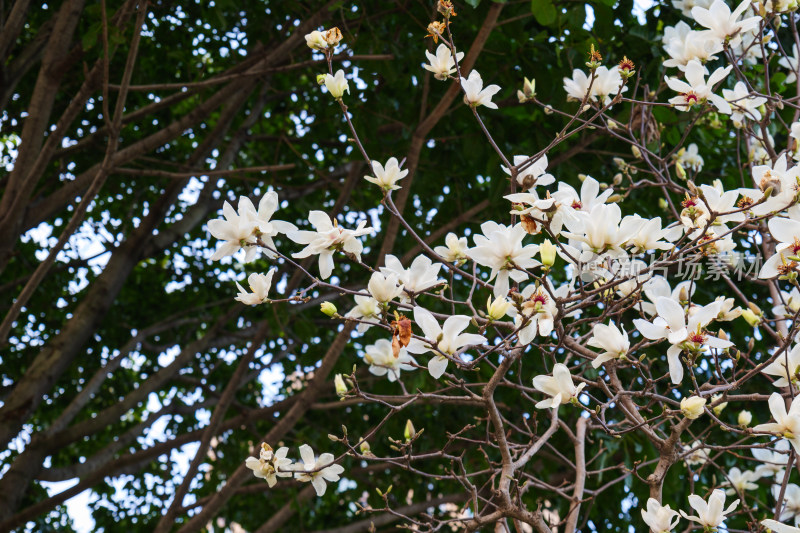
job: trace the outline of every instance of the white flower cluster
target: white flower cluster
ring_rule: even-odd
[[[257,478],[265,479],[270,487],[276,486],[277,478],[293,477],[302,482],[311,482],[318,496],[323,496],[326,491],[326,482],[335,482],[340,480],[340,474],[344,473],[344,468],[335,462],[334,456],[328,452],[316,457],[311,447],[305,443],[299,447],[302,463],[296,463],[286,457],[288,453],[288,447],[282,447],[275,451],[266,443],[262,443],[258,459],[254,457],[247,458],[245,464]]]
[[[565,349],[553,352],[552,370],[537,372],[531,388],[515,384],[537,398],[536,409],[552,409],[555,420],[562,405],[571,404],[586,416],[596,416],[607,404],[590,411],[594,390],[607,382],[585,378],[588,365],[614,385],[616,368],[639,368],[647,347],[663,354],[648,363],[671,386],[664,413],[686,427],[694,420],[720,416],[739,377],[723,376],[724,385],[702,387],[698,367],[725,374],[735,365],[717,361],[736,358],[736,344],[719,325],[739,320],[731,329],[756,328],[767,322],[786,330],[800,311],[800,205],[800,165],[796,165],[800,123],[793,123],[782,151],[766,133],[756,134],[751,126],[764,118],[766,98],[740,78],[731,89],[722,88],[736,67],[758,59],[765,33],[763,18],[747,0],[733,10],[723,1],[672,0],[700,30],[684,22],[665,28],[662,44],[668,57],[663,65],[678,72],[664,78],[668,88],[678,93],[667,102],[681,112],[714,110],[729,117],[749,144],[752,186],[726,189],[720,179],[699,186],[689,181],[681,204],[664,206],[666,218],[622,213],[626,193],[636,187],[616,187],[638,172],[633,162],[613,159],[620,172],[609,185],[585,175],[579,190],[551,175],[547,154],[505,156],[500,170],[512,179],[512,192],[506,195],[511,222],[482,221],[479,232],[447,233],[443,244],[432,248],[419,237],[423,252],[406,263],[390,253],[370,274],[366,287],[348,291],[355,304],[343,317],[329,301],[321,308],[332,318],[354,322],[359,335],[375,327],[384,335],[362,349],[370,373],[394,383],[421,367],[415,356],[426,356],[425,366],[432,379],[455,383],[447,370],[471,370],[495,355],[500,365],[555,340]],[[800,523],[800,486],[788,482],[790,449],[800,455],[800,400],[786,401],[784,390],[772,393],[767,402],[774,421],[750,426],[754,414],[741,410],[733,427],[747,438],[776,437],[774,442],[755,444],[751,453],[758,464],[754,469],[727,468],[724,480],[704,499],[695,493],[688,497],[691,515],[650,497],[640,515],[654,533],[674,531],[681,517],[713,532],[735,511],[745,493],[767,479],[781,510],[776,519]],[[209,232],[223,242],[211,259],[219,259],[246,248],[245,261],[253,261],[262,247],[271,259],[290,261],[276,249],[273,239],[281,234],[305,247],[291,258],[318,257],[321,280],[331,278],[337,252],[360,265],[364,236],[371,233],[363,219],[355,229],[346,229],[323,210],[307,215],[313,231],[271,219],[278,205],[277,194],[269,191],[255,208],[248,198],[240,199],[238,212],[225,202],[222,218],[209,222]],[[747,225],[768,229],[774,243],[761,243],[771,255],[757,274],[762,280],[789,281],[794,287],[777,295],[771,320],[741,293],[742,307],[727,295],[696,296],[697,283],[685,281],[674,286],[653,265],[690,254],[731,258],[741,244],[733,235]],[[301,446],[302,469],[287,459],[285,446],[276,452],[264,444],[260,457],[247,459],[247,466],[273,486],[279,476],[311,482],[320,496],[343,470],[328,453],[316,458],[308,445]],[[593,50],[588,73],[577,68],[563,83],[568,98],[597,108],[621,101],[634,67],[627,59],[612,69],[599,65],[600,55]],[[499,108],[492,99],[501,89],[496,85],[485,86],[479,71],[461,72],[462,55],[450,41],[440,44],[423,67],[437,80],[454,82],[479,122],[477,107]],[[800,345],[787,340],[747,376],[768,376],[775,388],[796,390],[800,384]],[[372,174],[363,178],[381,190],[383,204],[398,218],[391,197],[411,171],[393,156],[384,163],[369,159]],[[706,163],[696,142],[676,148],[666,159],[682,180],[688,168],[698,176]],[[238,300],[251,306],[266,302],[276,269],[249,276],[250,294],[239,285]],[[444,294],[451,283],[468,281],[471,294],[489,295],[484,311]],[[689,467],[710,461],[707,446],[698,441],[674,446]],[[342,71],[323,77],[329,92],[340,100],[348,86]],[[600,317],[593,321],[573,320],[587,311],[583,299],[600,294]],[[334,44],[318,31],[306,37],[310,46],[329,55]],[[635,394],[622,391],[608,403],[621,404],[638,425],[646,425],[624,402]],[[527,80],[519,102],[535,101],[534,84]],[[761,524],[774,531],[800,531],[767,518]],[[634,144],[631,151],[637,161],[650,156],[645,145]],[[335,392],[344,399],[351,391],[339,374]],[[710,72],[707,65],[724,57],[733,61]],[[551,275],[559,257],[567,279]],[[782,68],[798,69],[796,57],[778,62]],[[564,328],[583,323],[581,333],[564,334]],[[779,11],[796,7],[785,2],[767,8]],[[726,494],[740,497],[725,508]],[[623,319],[627,310],[638,314],[638,318]],[[445,302],[449,311],[435,312]],[[314,286],[329,286],[317,279]]]

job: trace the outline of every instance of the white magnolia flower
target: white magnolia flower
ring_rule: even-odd
[[[588,96],[590,100],[595,100],[590,93],[591,77],[587,76],[581,69],[574,69],[572,78],[563,77],[564,89],[567,94],[567,101],[581,101]]]
[[[705,463],[709,458],[709,452],[707,448],[705,448],[701,442],[695,440],[688,446],[684,446],[682,453],[686,454],[684,458],[688,466],[696,466]]]
[[[328,44],[325,39],[324,34],[320,31],[315,30],[310,33],[305,35],[306,42],[309,47],[314,50],[324,50],[328,48]]]
[[[680,403],[681,411],[686,418],[693,420],[699,418],[704,412],[704,407],[707,400],[704,398],[696,396],[692,396],[683,398]]]
[[[723,114],[731,114],[731,106],[725,99],[713,93],[713,86],[727,77],[732,68],[732,64],[724,68],[720,67],[713,72],[706,81],[705,76],[706,68],[697,60],[692,60],[687,63],[685,71],[685,81],[675,78],[665,77],[665,81],[670,88],[680,94],[668,100],[681,111],[687,111],[694,105],[708,100]]]
[[[793,401],[788,411],[786,409],[783,398],[779,393],[775,392],[770,397],[768,401],[771,413],[775,422],[757,425],[752,430],[757,433],[764,432],[777,434],[787,440],[794,448],[796,452],[800,452],[800,401]]]
[[[365,354],[364,359],[370,365],[369,372],[377,376],[387,375],[390,382],[393,382],[399,379],[401,371],[411,371],[415,369],[416,361],[413,357],[409,355],[406,349],[401,347],[397,357],[394,356],[391,340],[385,339],[379,339],[376,343],[365,347]]]
[[[627,85],[623,86],[623,81],[620,75],[618,66],[615,66],[610,69],[604,66],[599,66],[595,72],[597,77],[592,87],[592,95],[597,98],[602,104],[607,105],[611,103],[613,97],[620,93],[625,93],[628,89]]]
[[[731,118],[736,128],[743,126],[745,120],[760,121],[762,116],[758,108],[766,102],[768,98],[752,96],[744,82],[740,81],[735,85],[733,90],[723,89],[723,97],[731,104],[733,111]]]
[[[425,50],[425,53],[428,59],[429,63],[424,65],[425,69],[433,73],[435,78],[442,81],[446,80],[448,76],[456,72],[456,60],[460,62],[464,56],[464,52],[457,52],[455,61],[452,55],[450,47],[443,43],[438,46],[435,55]]]
[[[620,232],[630,236],[624,244],[627,247],[632,247],[631,253],[641,253],[650,250],[670,250],[675,246],[669,241],[675,232],[670,228],[662,228],[661,218],[646,219],[636,214],[624,217],[620,223]]]
[[[786,440],[780,439],[775,444],[774,449],[762,448],[753,448],[751,451],[754,458],[758,460],[760,464],[756,467],[756,474],[760,477],[772,477],[778,480],[782,479],[782,475],[789,459],[790,443]]]
[[[756,188],[751,189],[743,188],[739,190],[741,194],[749,197],[755,201],[761,200],[767,190],[771,190],[770,197],[761,204],[751,207],[751,212],[758,216],[765,215],[784,210],[795,202],[796,195],[800,192],[800,186],[797,181],[800,177],[800,165],[796,165],[789,168],[787,157],[779,157],[773,164],[768,156],[764,164],[752,167],[752,175]],[[770,145],[775,146],[774,142],[770,138]]]
[[[800,487],[793,483],[786,485],[782,510],[779,517],[780,521],[787,521],[792,518],[795,526],[800,525]],[[776,480],[777,482],[772,487],[773,497],[777,500],[780,496],[782,480]]]
[[[345,316],[347,318],[361,320],[356,328],[359,333],[365,333],[371,326],[371,324],[376,324],[380,323],[381,312],[380,309],[380,303],[374,298],[370,296],[359,295],[355,295],[354,298],[357,306],[350,310]]]
[[[252,273],[248,278],[248,283],[252,293],[248,293],[237,281],[236,283],[239,293],[234,299],[248,305],[254,306],[264,302],[268,299],[268,293],[271,287],[273,276],[277,269],[272,267],[267,274]]]
[[[280,233],[291,233],[297,229],[292,223],[271,219],[278,206],[278,196],[273,190],[262,196],[257,210],[250,199],[244,196],[240,197],[238,205],[238,212],[226,201],[223,206],[224,219],[216,219],[209,221],[208,226],[209,231],[214,237],[223,241],[212,256],[211,260],[217,260],[234,254],[242,247],[246,247],[245,262],[252,262],[258,255],[259,249],[255,244],[259,238],[267,247],[275,249],[273,238]],[[266,256],[273,258],[274,253],[266,249]]]
[[[446,235],[445,246],[438,246],[434,248],[435,253],[442,257],[446,262],[454,263],[467,260],[468,259],[467,255],[468,243],[466,236],[460,238],[454,233],[451,232]]]
[[[782,350],[777,358],[771,363],[762,369],[762,373],[779,378],[773,382],[773,386],[781,388],[789,386],[790,382],[796,387],[798,383],[798,374],[800,371],[800,344],[797,344],[792,350],[787,352]]]
[[[729,37],[732,43],[736,43],[740,40],[742,32],[747,32],[756,28],[760,20],[758,16],[749,17],[742,20],[738,20],[750,5],[750,0],[743,0],[733,12],[723,0],[715,0],[709,8],[697,6],[692,9],[691,14],[695,21],[700,25],[708,29],[711,35],[720,40],[724,40]]]
[[[768,225],[771,234],[779,243],[775,249],[775,253],[765,262],[760,271],[759,278],[766,279],[772,278],[778,276],[783,268],[790,268],[787,266],[793,261],[791,258],[796,257],[800,250],[800,221],[787,218],[780,218],[776,217],[769,220]]]
[[[401,188],[396,183],[407,175],[409,171],[400,169],[398,161],[395,157],[391,157],[387,162],[384,168],[379,161],[372,161],[372,168],[375,176],[365,176],[364,179],[381,187],[384,191],[395,190]]]
[[[667,352],[670,376],[673,383],[677,384],[682,381],[684,371],[679,356],[684,349],[699,351],[707,347],[721,349],[734,345],[729,341],[724,341],[716,336],[707,332],[704,328],[718,316],[720,309],[720,302],[714,302],[702,307],[698,307],[696,311],[691,313],[687,321],[683,307],[677,302],[671,298],[659,297],[655,303],[658,315],[652,323],[642,319],[634,319],[634,324],[644,337],[653,340],[667,339],[672,345]]]
[[[724,191],[719,183],[720,187],[705,185],[699,187],[703,194],[704,199],[700,202],[705,210],[710,209],[717,213],[714,223],[724,224],[728,222],[742,222],[745,218],[745,214],[742,212],[731,213],[738,210],[737,201],[740,195],[738,190]]]
[[[323,496],[326,491],[326,481],[331,482],[339,481],[339,475],[345,470],[342,466],[334,463],[335,457],[330,453],[324,453],[315,459],[315,455],[312,448],[309,445],[305,444],[299,447],[301,458],[303,462],[302,468],[297,465],[295,472],[296,479],[303,482],[311,482],[318,496]]]
[[[573,70],[573,76],[571,79],[567,77],[563,78],[564,88],[568,100],[581,101],[588,96],[588,101],[594,101],[598,100],[605,105],[609,104],[614,96],[621,92],[626,92],[628,87],[623,85],[623,81],[616,66],[610,69],[604,66],[599,66],[595,71],[595,76],[594,80],[580,69]]]
[[[273,487],[277,482],[277,477],[293,477],[292,461],[286,458],[288,451],[288,447],[281,447],[275,453],[267,443],[262,443],[259,458],[252,457],[248,457],[245,463],[246,467],[252,470],[255,477],[263,479],[267,481],[269,487]]]
[[[788,85],[796,82],[798,70],[800,69],[800,55],[798,52],[797,44],[793,44],[792,49],[792,56],[785,57],[781,57],[778,62],[780,66],[788,69],[787,76],[784,83]]]
[[[761,525],[765,526],[767,529],[773,533],[800,533],[800,528],[787,525],[776,521],[771,519],[766,519],[761,521]]]
[[[381,267],[380,271],[385,274],[392,274],[396,275],[404,290],[408,293],[414,294],[422,292],[444,281],[438,278],[439,273],[443,265],[440,263],[433,263],[431,259],[424,255],[420,255],[415,258],[408,269],[403,268],[402,264],[398,258],[393,255],[387,255],[385,258],[385,267]]]
[[[680,514],[676,511],[671,509],[669,505],[663,506],[654,498],[648,498],[646,505],[646,509],[641,509],[641,514],[644,521],[650,528],[651,533],[670,533],[677,525],[680,519]]]
[[[648,301],[642,301],[640,304],[641,309],[648,315],[652,316],[657,314],[655,303],[660,297],[665,297],[670,298],[679,303],[684,304],[688,303],[695,291],[697,284],[690,280],[680,282],[673,290],[668,281],[662,276],[654,276],[644,284],[643,289],[644,294]]]
[[[699,155],[698,147],[696,143],[691,143],[685,148],[681,148],[676,155],[678,156],[677,161],[686,168],[690,168],[696,172],[701,171],[704,163],[703,157]]]
[[[560,405],[568,403],[574,399],[577,401],[577,397],[586,384],[581,382],[577,387],[574,385],[572,377],[567,366],[561,363],[554,364],[552,376],[548,375],[541,375],[533,378],[533,387],[550,397],[537,403],[535,407],[539,409],[548,408],[557,409]]]
[[[596,324],[593,328],[593,335],[586,345],[604,350],[604,352],[598,355],[592,362],[592,367],[597,368],[605,362],[625,356],[628,352],[630,348],[630,342],[628,337],[624,330],[620,330],[613,322],[607,325],[603,324]]]
[[[676,27],[678,34],[669,39],[664,41],[664,50],[671,57],[662,64],[667,67],[676,67],[683,72],[690,61],[697,60],[703,63],[716,59],[716,54],[723,50],[723,42],[704,31],[692,31],[686,23],[680,22]]]
[[[390,273],[386,276],[379,272],[373,272],[368,285],[368,290],[374,299],[381,303],[386,303],[401,295],[403,292],[402,284],[399,283],[398,277],[395,273]]]
[[[569,232],[561,233],[571,240],[570,244],[576,246],[580,245],[583,251],[579,260],[587,263],[595,259],[598,254],[609,254],[613,257],[626,255],[621,246],[630,239],[638,228],[632,227],[621,228],[621,210],[617,204],[595,204],[589,212],[577,211],[572,218],[566,218],[564,222]]]
[[[490,85],[484,89],[483,86],[483,81],[477,70],[472,70],[467,79],[461,78],[460,82],[465,93],[464,102],[468,105],[475,107],[482,105],[493,109],[497,109],[497,105],[490,100],[501,88],[497,85]]]
[[[442,327],[429,311],[417,305],[414,309],[414,319],[420,327],[427,342],[412,338],[406,349],[412,354],[423,354],[434,350],[433,346],[435,345],[435,354],[428,363],[428,369],[431,376],[437,380],[445,371],[449,361],[442,353],[454,358],[464,346],[481,345],[487,340],[484,336],[476,334],[462,333],[470,324],[471,318],[464,315],[456,315],[448,317]]]
[[[554,327],[554,322],[558,309],[550,293],[541,285],[537,287],[533,284],[528,284],[521,294],[524,299],[521,314],[513,307],[509,308],[509,314],[515,318],[515,325],[518,329],[525,323],[518,332],[519,344],[526,345],[533,341],[537,334],[545,337],[550,335]]]
[[[754,471],[747,470],[743,472],[738,468],[734,467],[727,472],[727,480],[722,484],[729,487],[725,491],[727,495],[734,495],[738,493],[742,494],[746,491],[751,490],[756,490],[759,486],[754,482],[760,478]]]
[[[529,190],[537,186],[544,186],[549,185],[555,182],[555,178],[547,172],[548,159],[546,155],[543,155],[534,162],[529,164],[524,170],[519,171],[516,178],[518,184],[525,190]],[[514,167],[518,167],[530,159],[530,156],[518,155],[513,156],[513,163]],[[500,166],[506,174],[511,175],[511,170],[504,166]]]
[[[321,279],[327,279],[331,275],[333,268],[333,252],[340,250],[354,256],[357,261],[361,261],[360,254],[364,247],[358,237],[372,232],[372,229],[365,228],[366,221],[361,221],[355,230],[350,230],[340,227],[336,221],[332,221],[328,214],[322,211],[310,211],[308,219],[316,231],[299,230],[287,235],[290,239],[299,244],[305,244],[306,248],[292,256],[296,258],[304,258],[313,255],[319,255],[319,266]]]
[[[564,211],[555,204],[555,199],[551,197],[540,198],[535,189],[529,189],[529,192],[515,193],[504,196],[504,198],[512,202],[512,210],[508,213],[525,218],[526,224],[524,228],[528,234],[539,234],[544,224],[548,225],[551,233],[557,237],[560,233],[563,222]]]
[[[690,506],[698,513],[697,516],[691,515],[687,515],[684,511],[680,511],[682,516],[687,519],[708,528],[715,528],[721,525],[725,519],[727,514],[731,513],[738,506],[739,500],[735,500],[727,509],[724,508],[725,500],[725,493],[719,489],[715,489],[709,497],[707,502],[697,495],[693,494],[688,497]]]
[[[343,70],[339,69],[335,74],[336,75],[325,74],[324,81],[324,85],[335,99],[340,99],[346,91],[349,95],[349,84],[346,78]]]
[[[613,193],[613,189],[608,187],[601,194],[599,182],[590,176],[586,176],[581,185],[579,193],[570,185],[562,181],[558,182],[558,190],[552,195],[556,202],[565,209],[567,213],[572,214],[576,211],[591,212],[593,208],[599,205],[605,204],[607,200]]]
[[[527,280],[529,275],[516,268],[531,269],[541,264],[533,258],[538,252],[540,246],[531,244],[523,246],[522,242],[523,238],[527,233],[522,225],[507,226],[488,221],[481,225],[483,235],[475,235],[473,239],[476,246],[466,251],[467,255],[478,264],[491,268],[491,272],[488,281],[495,279],[494,288],[494,297],[506,296],[509,289],[509,278],[517,282],[521,282]]]

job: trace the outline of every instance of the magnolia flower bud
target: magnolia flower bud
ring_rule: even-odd
[[[752,421],[752,413],[746,410],[742,410],[738,415],[738,424],[743,427],[749,426]]]
[[[704,407],[707,399],[696,396],[692,396],[687,398],[683,398],[680,403],[681,411],[686,418],[693,420],[699,418],[704,412]]]
[[[641,150],[635,145],[631,145],[631,151],[635,158],[640,159],[641,159],[642,155]]]
[[[663,198],[659,198],[658,203],[660,209],[664,210],[668,209],[668,204],[667,200]]]
[[[553,266],[556,258],[557,247],[546,238],[542,243],[540,247],[540,252],[541,260],[542,264],[549,267]]]
[[[712,410],[716,416],[719,416],[728,404],[727,402],[723,402],[716,405],[712,408]],[[711,397],[712,403],[716,401],[721,398],[721,395],[715,395]]]
[[[506,313],[512,304],[506,298],[501,296],[492,301],[491,297],[488,298],[487,303],[487,318],[494,321],[499,320],[504,317]]]
[[[535,80],[529,80],[528,78],[524,78],[523,88],[522,91],[518,91],[518,96],[520,103],[524,103],[529,100],[533,99],[535,96]]]
[[[404,430],[404,437],[407,443],[415,437],[416,433],[414,426],[411,420],[409,419],[406,424]]]
[[[326,74],[319,74],[318,76],[317,74],[316,80],[318,85],[323,85],[325,84]]]
[[[676,169],[676,173],[679,178],[685,180],[687,176],[685,170],[683,166],[680,162],[676,162],[675,167]]]
[[[336,374],[334,380],[336,394],[341,398],[346,396],[348,389],[341,374]]]
[[[682,302],[687,302],[689,299],[689,295],[687,290],[685,286],[682,286],[679,292],[679,301]]]
[[[751,309],[744,309],[741,314],[741,315],[747,322],[751,327],[756,327],[760,324],[761,320],[759,316],[754,313]]]
[[[320,308],[321,312],[330,317],[332,317],[337,314],[337,309],[335,305],[330,302],[326,302],[321,303]]]

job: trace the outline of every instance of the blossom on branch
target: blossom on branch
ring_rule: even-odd
[[[460,82],[464,92],[464,102],[471,107],[477,107],[482,105],[492,109],[497,109],[497,105],[490,100],[501,88],[497,85],[492,84],[483,89],[483,81],[480,75],[476,70],[472,70],[467,79],[461,78]]]
[[[554,364],[552,375],[544,375],[533,377],[533,384],[534,388],[551,397],[537,403],[535,407],[539,409],[549,408],[556,409],[561,405],[572,402],[578,402],[577,398],[581,391],[586,385],[583,381],[576,387],[568,367],[561,363]]]
[[[361,262],[360,254],[363,249],[363,245],[357,237],[372,233],[372,229],[365,227],[366,221],[362,220],[354,231],[340,227],[336,220],[331,220],[328,214],[322,211],[310,211],[308,219],[316,231],[299,230],[286,235],[296,243],[307,245],[302,251],[291,255],[296,258],[303,258],[319,254],[319,268],[321,279],[327,279],[331,274],[334,266],[333,255],[334,251],[341,251],[351,255],[356,261]]]
[[[461,61],[464,56],[464,52],[457,52],[455,60],[448,45],[442,43],[437,47],[435,55],[425,50],[425,54],[428,59],[429,63],[422,66],[427,70],[433,73],[435,79],[443,81],[447,79],[452,74],[456,72],[456,61]]]

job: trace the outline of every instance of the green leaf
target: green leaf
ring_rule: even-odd
[[[531,10],[536,20],[541,24],[546,26],[552,24],[556,18],[556,10],[552,0],[531,0]]]
[[[475,8],[480,4],[480,0],[466,0],[466,3],[472,7]]]

